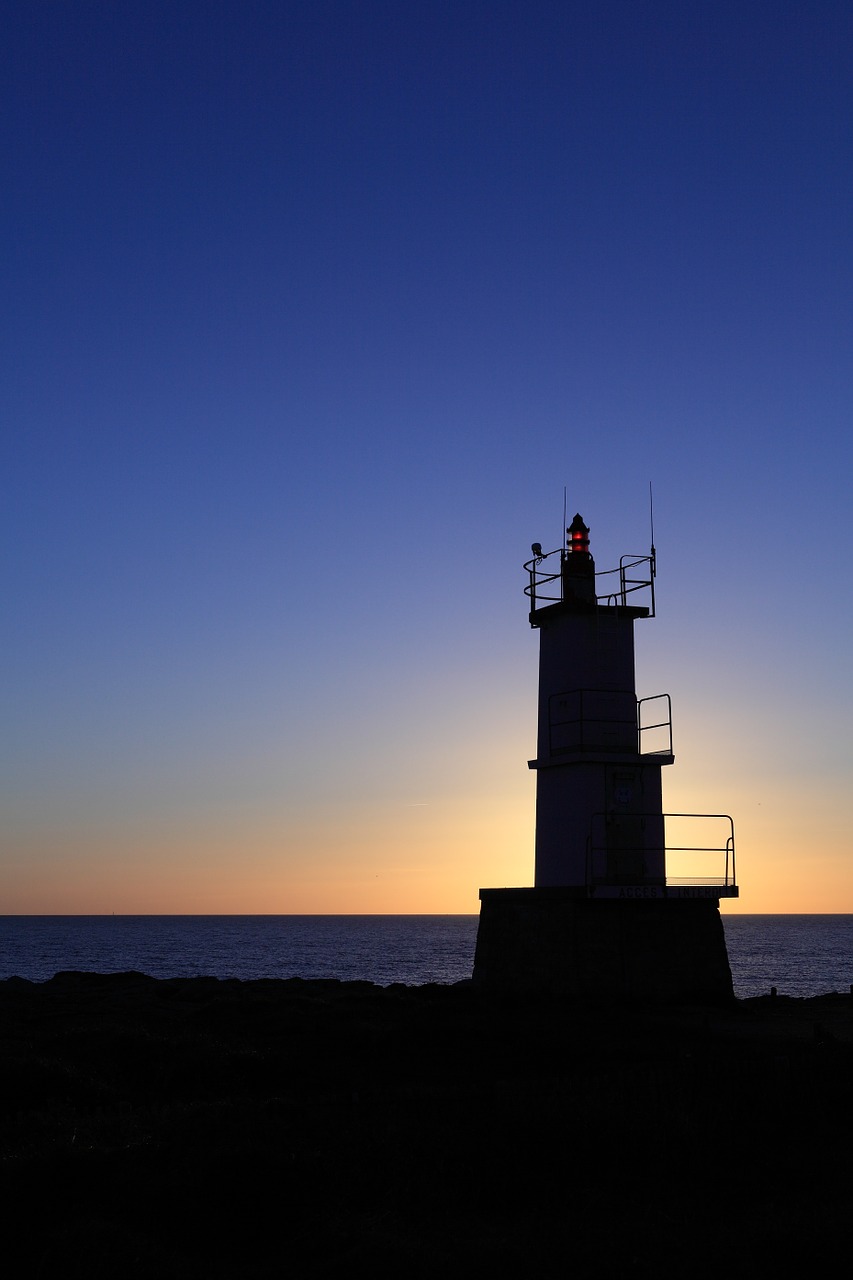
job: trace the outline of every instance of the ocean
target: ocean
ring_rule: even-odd
[[[134,970],[159,978],[203,975],[236,979],[283,978],[364,980],[384,986],[397,982],[412,986],[430,983],[454,983],[471,977],[478,919],[477,915],[331,916],[0,916],[0,980],[15,976],[39,983],[62,971],[120,972]],[[773,986],[782,995],[805,997],[850,990],[853,979],[853,915],[740,915],[723,917],[736,997],[747,998],[768,993]]]

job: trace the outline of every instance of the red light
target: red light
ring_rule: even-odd
[[[584,523],[580,514],[576,514],[571,525],[566,531],[570,536],[570,551],[573,553],[577,552],[587,554],[589,549],[589,529]]]

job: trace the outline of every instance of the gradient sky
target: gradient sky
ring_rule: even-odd
[[[586,518],[599,570],[649,546],[649,483],[654,489],[658,617],[637,625],[637,693],[672,694],[676,764],[664,773],[664,808],[734,815],[741,897],[727,912],[853,911],[851,827],[851,406],[853,402],[853,10],[846,0],[598,0],[301,0],[6,0],[2,49],[3,246],[2,511],[2,843],[0,913],[477,912],[479,887],[532,884],[538,635],[528,627],[522,567],[533,540],[560,545],[564,498]]]

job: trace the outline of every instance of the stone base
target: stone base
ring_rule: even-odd
[[[641,900],[589,899],[582,890],[567,888],[481,889],[481,907],[473,975],[474,984],[498,992],[542,992],[584,999],[681,1000],[725,1000],[735,998],[718,901],[714,899]]]

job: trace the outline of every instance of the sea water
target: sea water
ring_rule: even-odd
[[[366,980],[380,985],[452,983],[471,978],[478,920],[476,915],[334,916],[271,916],[0,916],[0,979],[16,976],[44,982],[59,971],[118,972],[136,970],[159,978],[203,975],[236,979],[283,978]],[[780,994],[802,997],[849,990],[853,981],[853,915],[736,915],[722,916],[736,995],[741,999],[767,993],[775,986]]]
[[[156,978],[206,976],[243,979],[284,978],[364,980],[385,986],[398,981],[409,985],[456,982],[471,976],[477,928],[477,916],[254,915],[246,916],[152,916],[0,917],[0,979],[14,975],[40,982],[63,970],[103,972],[140,971]]]
[[[743,998],[765,994],[775,987],[780,994],[801,997],[821,995],[831,992],[849,992],[853,986],[853,914],[793,915],[723,915],[728,954],[736,996]]]

